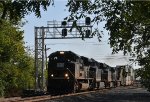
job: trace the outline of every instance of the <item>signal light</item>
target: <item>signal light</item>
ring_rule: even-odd
[[[62,21],[61,25],[64,26],[68,25],[67,24],[67,22],[66,21]]]
[[[62,36],[67,36],[67,29],[65,28],[63,29],[62,30]]]
[[[86,17],[85,19],[85,23],[86,25],[90,25],[91,23],[91,18],[90,17]]]

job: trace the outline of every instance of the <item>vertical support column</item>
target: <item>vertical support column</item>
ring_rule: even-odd
[[[39,89],[38,78],[38,39],[37,34],[38,36],[37,31],[38,30],[37,27],[34,28],[35,34],[35,90],[38,90]]]
[[[45,61],[44,62],[45,56],[44,57],[45,53],[44,54],[45,50],[44,46],[45,48],[44,39],[45,36],[44,27],[41,28],[42,32],[42,89],[44,92],[45,84],[45,79],[44,75],[45,77],[44,73]]]
[[[46,66],[45,66],[47,70],[47,48],[45,44],[45,60]]]

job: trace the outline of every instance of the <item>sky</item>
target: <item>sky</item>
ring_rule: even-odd
[[[130,62],[129,61],[129,56],[124,56],[121,51],[119,54],[112,55],[112,49],[111,49],[109,44],[108,43],[108,37],[109,39],[108,32],[104,29],[103,28],[104,24],[103,24],[98,28],[104,31],[104,35],[102,36],[102,40],[103,41],[99,42],[96,35],[94,38],[82,40],[83,39],[60,39],[56,40],[52,39],[46,40],[46,42],[47,48],[51,48],[47,52],[48,55],[56,51],[68,51],[66,50],[72,51],[79,55],[87,57],[92,58],[100,62],[103,62],[109,65],[114,67],[117,65],[123,65],[132,63]],[[22,29],[24,30],[24,40],[26,43],[25,45],[30,47],[30,48],[34,50],[34,28],[35,26],[38,27],[44,26],[45,28],[47,25],[47,21],[51,21],[55,20],[59,21],[63,21],[63,17],[64,18],[70,14],[67,12],[67,8],[65,7],[66,1],[64,0],[55,0],[54,5],[55,6],[50,6],[47,11],[41,11],[41,18],[37,18],[34,14],[27,15],[25,18],[28,22],[26,23]],[[135,68],[138,66],[133,65],[134,69]]]

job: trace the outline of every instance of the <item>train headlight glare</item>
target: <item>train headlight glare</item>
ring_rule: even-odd
[[[68,74],[66,72],[65,77],[68,77]]]
[[[53,73],[52,75],[51,73],[51,77],[54,77]]]

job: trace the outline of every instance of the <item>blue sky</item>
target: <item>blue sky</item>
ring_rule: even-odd
[[[122,53],[111,55],[111,50],[108,44],[108,35],[106,30],[104,30],[102,25],[98,28],[101,29],[104,31],[104,35],[102,39],[102,42],[98,42],[98,40],[96,36],[95,37],[91,39],[87,39],[83,40],[82,39],[60,40],[46,40],[47,48],[50,48],[50,50],[48,50],[48,54],[49,54],[56,51],[69,50],[74,52],[78,54],[79,55],[85,56],[91,58],[93,58],[101,62],[104,62],[110,65],[111,66],[122,65],[127,64],[129,63],[128,58],[127,56],[123,56]],[[25,18],[28,22],[23,28],[25,34],[24,35],[24,40],[26,43],[27,41],[26,46],[30,46],[33,50],[34,48],[34,27],[37,26],[35,27],[47,26],[47,21],[57,20],[58,21],[62,21],[69,13],[68,14],[67,9],[65,6],[66,3],[65,0],[55,0],[55,6],[50,6],[47,11],[42,11],[41,13],[42,17],[41,18],[37,18],[33,15],[35,14],[31,14],[25,17]]]

